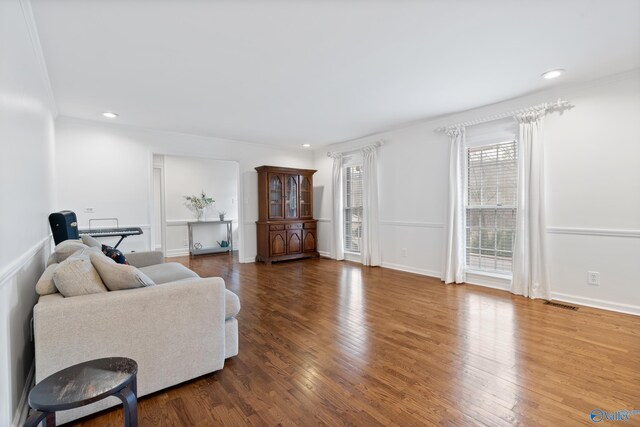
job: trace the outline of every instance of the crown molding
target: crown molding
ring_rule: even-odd
[[[102,120],[66,115],[63,114],[58,117],[58,122],[74,124],[87,127],[97,126],[115,130],[117,132],[125,132],[130,131],[145,134],[154,134],[168,136],[191,138],[200,142],[209,143],[213,142],[217,143],[234,144],[241,144],[249,147],[254,146],[272,150],[284,152],[290,155],[292,147],[235,139],[222,136],[217,136],[170,130],[159,128],[146,127],[141,125],[122,123],[106,122]],[[193,153],[186,151],[176,151],[172,152],[155,152],[155,154],[173,155],[180,156],[193,156]],[[215,160],[231,161],[238,162],[238,159],[231,159],[214,157]],[[313,151],[306,150],[306,154],[312,155]],[[300,147],[300,151],[304,150]]]
[[[42,47],[30,0],[20,0],[20,4],[35,56],[40,68],[40,72],[43,84],[47,93],[49,108],[54,118],[58,118],[59,112],[52,87],[48,70],[42,49]]]

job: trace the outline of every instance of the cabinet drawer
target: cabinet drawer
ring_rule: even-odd
[[[271,231],[275,231],[284,230],[285,228],[284,224],[278,225],[273,225],[273,224],[269,226],[269,228]]]
[[[304,223],[304,229],[315,229],[316,227],[316,223],[314,222],[310,222],[308,223]]]
[[[302,223],[294,223],[292,224],[286,224],[286,229],[289,230],[295,230],[302,229]]]

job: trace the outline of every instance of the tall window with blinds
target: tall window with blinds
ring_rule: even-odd
[[[353,165],[351,166],[345,166],[344,173],[344,232],[344,249],[346,252],[359,253],[362,233],[362,215],[363,211],[362,184],[362,165]]]
[[[476,147],[467,149],[466,243],[466,265],[468,269],[504,273],[510,273],[512,269],[513,248],[516,222],[518,172],[517,167],[517,145],[515,141]]]

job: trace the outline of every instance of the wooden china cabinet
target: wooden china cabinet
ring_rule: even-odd
[[[278,261],[319,256],[317,249],[317,221],[313,217],[313,175],[315,170],[289,168],[269,166],[256,167],[258,174],[258,197],[259,215],[257,223],[257,252],[256,261],[268,263]]]

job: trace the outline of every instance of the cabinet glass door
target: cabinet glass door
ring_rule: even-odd
[[[269,218],[283,218],[283,197],[282,199],[283,191],[283,187],[282,176],[277,174],[269,174]]]
[[[305,176],[299,176],[300,188],[300,218],[312,218],[312,202],[311,197],[312,191],[310,178]]]
[[[298,184],[296,175],[286,175],[285,205],[285,218],[298,218]]]

